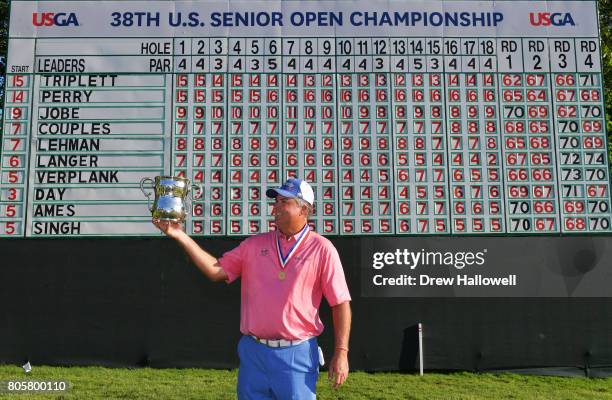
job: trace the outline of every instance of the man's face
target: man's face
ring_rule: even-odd
[[[303,210],[296,199],[292,198],[288,198],[281,195],[276,195],[275,201],[272,212],[275,219],[276,226],[283,230],[299,222],[303,216]]]

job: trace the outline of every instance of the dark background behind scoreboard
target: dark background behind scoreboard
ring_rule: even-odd
[[[239,364],[235,349],[239,336],[240,284],[210,283],[187,259],[175,243],[168,239],[96,239],[75,240],[0,240],[1,265],[0,270],[0,363],[21,364],[28,360],[34,365],[80,365],[235,368]],[[353,319],[350,359],[352,369],[412,371],[418,367],[416,324],[424,324],[425,369],[483,370],[539,367],[554,373],[606,374],[606,366],[612,366],[612,298],[367,298],[360,295],[360,238],[337,238],[332,240],[339,250],[353,298]],[[333,349],[333,332],[329,307],[324,302],[321,311],[326,328],[319,341],[329,361]],[[200,243],[217,256],[239,244],[239,239],[200,239]]]

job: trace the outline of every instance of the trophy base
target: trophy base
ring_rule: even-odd
[[[162,217],[157,217],[156,219],[160,221],[165,221],[179,223],[183,223],[184,221],[185,220],[180,218]]]

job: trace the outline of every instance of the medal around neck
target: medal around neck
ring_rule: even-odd
[[[196,199],[201,197],[203,190],[201,185],[191,185],[189,179],[176,176],[157,176],[153,179],[149,178],[143,178],[140,183],[140,189],[147,198],[148,206],[153,218],[166,221],[179,222],[183,222],[190,211],[190,200]],[[152,207],[151,205],[151,189],[155,195]],[[191,196],[194,191],[196,196]]]
[[[308,223],[299,234],[294,244],[286,255],[283,254],[281,249],[279,233],[277,231],[276,238],[276,247],[278,260],[280,264],[281,269],[278,274],[278,278],[282,281],[286,278],[286,274],[285,269],[289,261],[295,253],[305,239],[308,234],[309,230]]]

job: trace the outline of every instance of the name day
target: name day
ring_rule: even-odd
[[[517,286],[517,278],[515,274],[508,275],[507,277],[484,277],[480,275],[469,276],[464,274],[453,277],[434,277],[424,274],[422,274],[417,277],[404,274],[396,277],[384,277],[381,275],[375,275],[373,278],[374,285],[379,286],[429,286],[433,287],[444,286]]]

